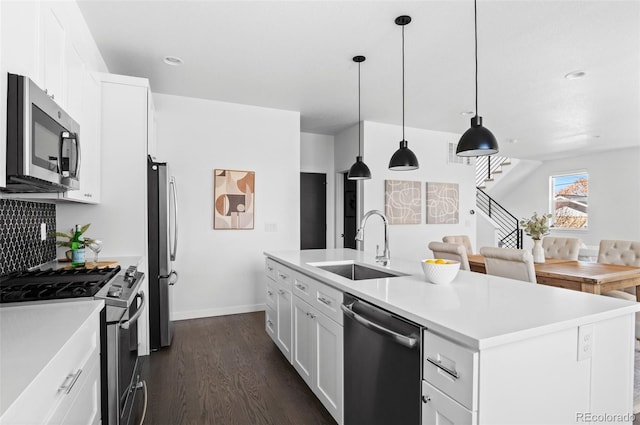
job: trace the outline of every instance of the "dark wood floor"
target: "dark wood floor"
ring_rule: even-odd
[[[144,424],[153,425],[264,424],[332,424],[336,423],[293,368],[283,356],[264,330],[264,312],[181,321],[175,322],[173,342],[171,346],[145,357],[143,363],[143,374],[148,390],[148,406]]]

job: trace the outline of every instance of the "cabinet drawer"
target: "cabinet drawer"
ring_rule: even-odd
[[[477,366],[478,358],[478,353],[439,336],[429,331],[425,331],[423,342],[423,378],[443,392],[470,410],[477,410],[477,380],[478,370]]]
[[[313,279],[299,273],[295,273],[294,276],[293,289],[293,293],[300,298],[306,302],[310,305],[314,305],[313,304],[314,297],[316,293],[316,287],[318,283]]]
[[[316,282],[315,295],[312,305],[324,314],[341,325],[343,324],[343,316],[340,307],[343,300],[343,293],[338,290],[320,282]]]
[[[276,340],[277,318],[276,312],[275,314],[275,309],[267,305],[265,311],[265,329],[275,343]]]
[[[422,384],[422,425],[432,425],[449,424],[470,425],[477,424],[477,414],[467,409],[453,400],[431,385],[423,379]]]
[[[82,369],[82,372],[67,395],[66,393],[62,402],[47,422],[48,425],[61,424],[91,424],[99,422],[100,416],[100,377],[99,356],[96,352],[96,355],[92,356]]]
[[[280,286],[290,290],[292,290],[293,286],[293,282],[295,274],[292,270],[286,267],[277,264],[276,271],[276,281]]]
[[[272,259],[267,257],[266,259],[265,257],[265,273],[270,279],[275,280],[276,280],[276,263]]]
[[[267,280],[266,285],[266,305],[272,308],[272,309],[276,309],[277,301],[277,292],[276,285],[273,281],[269,280]]]
[[[27,423],[46,423],[51,416],[65,400],[67,389],[77,390],[77,382],[85,371],[78,373],[92,358],[99,357],[99,316],[95,314],[88,318],[65,344],[4,414],[0,423],[4,424]],[[72,385],[75,378],[76,382]]]

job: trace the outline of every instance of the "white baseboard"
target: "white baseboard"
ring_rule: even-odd
[[[247,313],[265,310],[265,304],[257,304],[255,305],[247,305],[228,307],[208,309],[174,312],[172,315],[171,320],[177,321],[184,320],[208,317],[222,316],[227,315]]]

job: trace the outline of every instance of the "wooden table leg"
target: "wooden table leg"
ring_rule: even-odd
[[[583,283],[582,285],[581,283],[581,291],[598,295],[601,294],[600,287],[600,285],[588,284]]]

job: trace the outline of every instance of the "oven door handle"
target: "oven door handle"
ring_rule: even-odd
[[[143,311],[144,307],[146,303],[144,292],[140,291],[136,296],[137,299],[138,297],[142,300],[141,304],[135,314],[128,320],[119,324],[122,329],[129,329],[130,325],[137,321],[138,319],[141,315]]]

